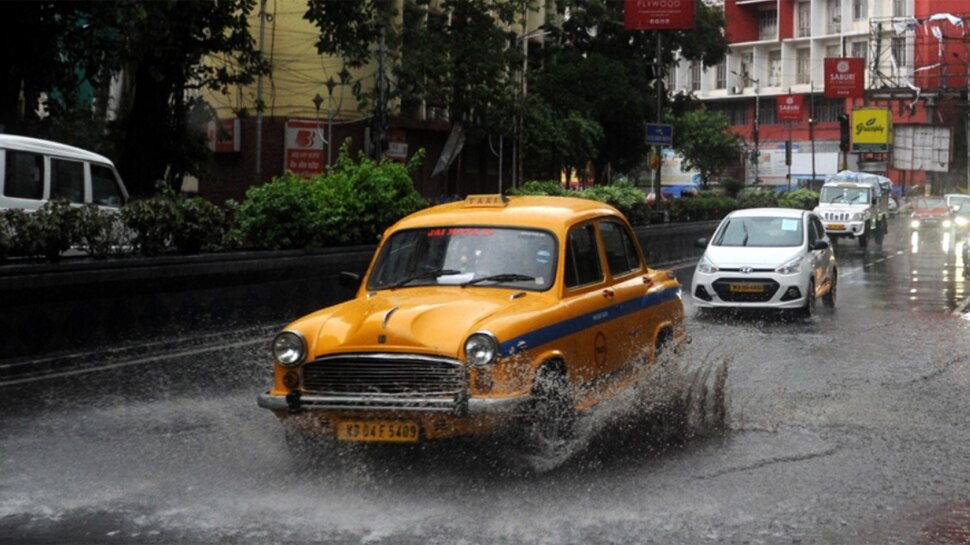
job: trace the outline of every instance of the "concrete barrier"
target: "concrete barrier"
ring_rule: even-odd
[[[340,271],[365,272],[373,253],[374,245],[312,251],[252,252],[106,260],[67,260],[58,264],[11,264],[0,266],[0,362],[35,357],[60,351],[85,350],[117,343],[196,334],[262,323],[283,323],[312,311],[350,298],[354,294],[337,283]],[[651,266],[658,267],[697,257],[702,250],[692,247],[695,238],[711,235],[718,221],[640,227],[635,232]]]

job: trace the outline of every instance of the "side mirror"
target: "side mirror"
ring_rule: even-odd
[[[695,241],[694,246],[698,248],[707,248],[707,247],[709,243],[707,239],[708,238],[702,237],[700,238],[699,238]]]
[[[344,271],[339,274],[339,281],[340,285],[346,288],[356,291],[360,287],[361,279],[361,275],[354,273]]]
[[[824,250],[830,248],[830,244],[828,240],[820,239],[813,244],[812,250]]]

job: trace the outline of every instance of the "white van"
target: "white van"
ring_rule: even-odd
[[[83,149],[47,140],[4,134],[0,134],[0,209],[16,208],[34,211],[53,198],[62,198],[72,203],[79,204],[93,203],[106,208],[118,209],[128,201],[128,193],[113,163],[105,157]]]

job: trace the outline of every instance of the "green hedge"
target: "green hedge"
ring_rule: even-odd
[[[10,257],[42,258],[56,262],[67,248],[79,248],[97,259],[119,254],[155,255],[174,252],[191,253],[229,249],[292,249],[373,243],[381,233],[399,219],[429,205],[415,190],[410,175],[423,158],[423,150],[406,164],[385,160],[375,162],[361,155],[354,162],[344,146],[333,168],[327,174],[304,180],[288,173],[266,184],[250,188],[243,203],[230,202],[220,208],[199,197],[186,198],[169,190],[147,199],[133,201],[115,213],[90,204],[78,208],[58,199],[47,203],[34,214],[15,209],[0,211],[0,260]],[[812,209],[817,205],[819,193],[806,189],[780,194],[769,190],[742,189],[734,199],[721,190],[707,191],[655,206],[647,203],[643,191],[629,183],[595,186],[579,191],[566,189],[557,181],[530,181],[507,192],[513,195],[542,195],[573,196],[607,203],[622,211],[635,226],[654,222],[716,220],[735,209],[773,206]],[[733,184],[725,184],[725,189],[734,190]]]

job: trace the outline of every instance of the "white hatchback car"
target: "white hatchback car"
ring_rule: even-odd
[[[696,306],[701,309],[721,308],[796,309],[809,316],[814,315],[816,299],[821,297],[825,306],[834,307],[836,297],[837,269],[834,251],[820,219],[814,212],[785,208],[755,208],[734,211],[724,218],[710,241],[699,239],[696,244],[707,249],[698,263],[692,280],[691,293]]]

